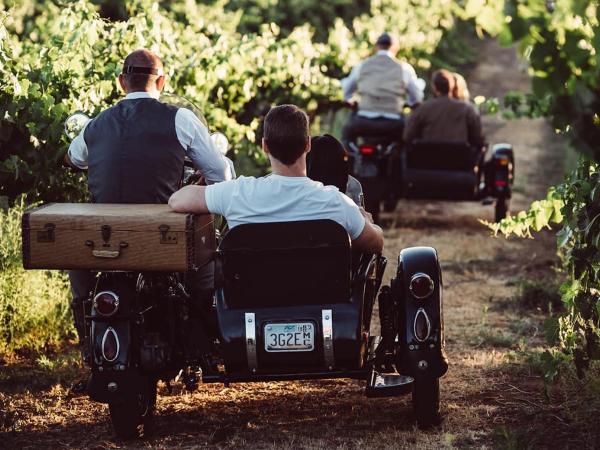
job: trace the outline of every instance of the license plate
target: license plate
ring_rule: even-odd
[[[265,351],[269,352],[283,352],[306,351],[312,351],[314,348],[314,325],[308,321],[304,323],[277,323],[265,324],[264,331]]]

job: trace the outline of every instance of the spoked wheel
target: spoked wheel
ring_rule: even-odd
[[[143,389],[139,394],[128,396],[117,402],[113,402],[109,403],[109,410],[112,423],[117,437],[124,439],[134,439],[142,435],[147,436],[151,430],[156,401],[157,380],[148,378]]]
[[[439,410],[440,398],[439,381],[438,377],[425,376],[415,377],[413,386],[412,399],[413,409],[419,428],[427,428],[439,424],[441,420]]]
[[[499,222],[507,216],[509,209],[509,201],[511,201],[507,198],[498,198],[495,203],[495,222],[497,223]]]

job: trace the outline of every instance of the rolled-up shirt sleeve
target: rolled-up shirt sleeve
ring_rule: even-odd
[[[217,183],[222,181],[231,180],[233,176],[230,169],[230,165],[225,158],[215,147],[210,138],[210,135],[206,127],[193,112],[185,108],[180,108],[177,112],[175,119],[176,131],[178,139],[197,169],[201,171],[208,184]]]
[[[85,141],[84,136],[85,126],[71,143],[68,150],[68,157],[72,164],[80,169],[84,169],[84,170],[88,168],[88,150],[87,145]]]

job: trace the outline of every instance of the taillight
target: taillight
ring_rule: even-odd
[[[362,145],[359,147],[361,155],[373,155],[375,152],[375,148],[374,146],[366,145]]]
[[[410,291],[413,296],[418,299],[423,299],[429,296],[433,293],[435,287],[433,281],[430,276],[424,273],[418,273],[413,275],[410,281],[409,288]]]
[[[119,305],[119,298],[114,292],[108,291],[102,291],[95,296],[93,302],[94,309],[102,316],[107,317],[111,316],[117,312]]]
[[[420,342],[425,341],[429,337],[431,330],[431,324],[428,316],[423,308],[419,308],[415,316],[413,330],[415,338]]]
[[[113,362],[118,358],[120,347],[118,336],[116,332],[112,327],[108,327],[103,336],[101,345],[103,358],[108,362]]]
[[[507,181],[503,180],[495,180],[495,186],[498,187],[503,187],[507,186]]]

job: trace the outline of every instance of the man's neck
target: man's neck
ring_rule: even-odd
[[[272,157],[270,157],[271,164],[272,168],[272,173],[276,175],[284,176],[289,177],[307,177],[306,160],[303,154],[293,165],[286,165]]]

